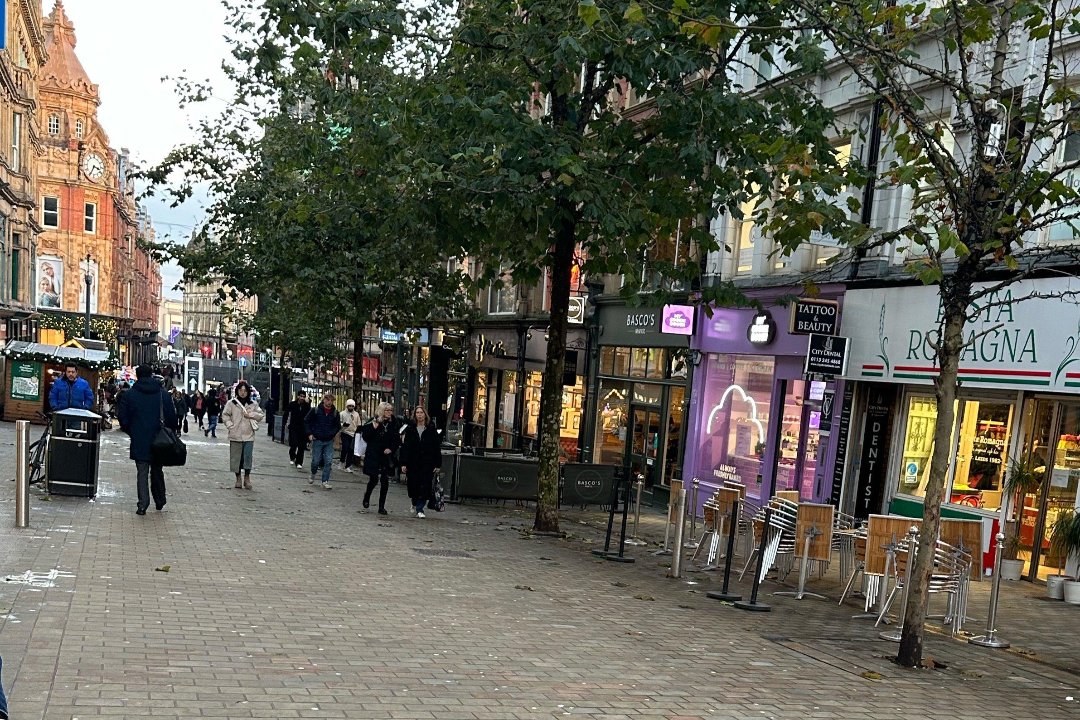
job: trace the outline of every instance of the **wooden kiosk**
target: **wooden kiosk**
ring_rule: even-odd
[[[106,372],[113,356],[106,350],[86,349],[73,339],[61,346],[10,340],[2,351],[6,359],[3,382],[4,393],[2,417],[4,421],[26,420],[36,424],[45,424],[41,414],[48,411],[48,396],[54,382],[62,376],[65,364],[72,363],[76,365],[81,376],[88,381],[96,396],[102,372]]]

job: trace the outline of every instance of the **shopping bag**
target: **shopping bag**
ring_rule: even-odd
[[[366,442],[359,432],[355,435],[353,452],[354,456],[361,457],[366,454],[367,446]]]

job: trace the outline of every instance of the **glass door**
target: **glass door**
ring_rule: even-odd
[[[660,469],[657,462],[660,439],[660,411],[656,409],[632,406],[631,413],[630,438],[627,444],[628,462],[632,479],[639,476],[643,478],[645,488],[651,488],[657,482]]]
[[[1038,437],[1031,451],[1034,462],[1046,461],[1042,466],[1043,480],[1036,514],[1029,505],[1032,495],[1026,496],[1021,519],[1020,538],[1022,547],[1029,550],[1030,560],[1028,571],[1028,578],[1044,578],[1049,574],[1060,573],[1066,561],[1051,550],[1053,527],[1061,513],[1073,509],[1080,501],[1080,405],[1056,403],[1056,411],[1049,442],[1040,443]]]

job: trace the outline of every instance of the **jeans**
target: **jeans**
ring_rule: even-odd
[[[2,669],[3,665],[2,658],[0,658],[0,720],[7,720],[8,716],[8,707],[6,697],[3,689],[2,676]]]
[[[215,414],[211,414],[213,415],[209,415],[208,420],[207,432],[215,437],[216,437],[216,428],[218,424],[219,416]]]
[[[415,502],[414,508],[418,514],[423,512],[427,504],[427,500],[419,500]]]
[[[346,469],[352,466],[354,458],[353,452],[355,440],[355,436],[341,432],[340,439],[340,448],[341,462]]]
[[[162,466],[148,462],[136,461],[137,477],[138,509],[146,511],[150,502],[150,495],[152,494],[156,507],[159,509],[166,504],[166,495],[165,484]]]
[[[325,484],[330,480],[333,458],[333,440],[320,440],[316,439],[312,441],[311,476],[315,475],[320,465],[322,466],[321,482]]]

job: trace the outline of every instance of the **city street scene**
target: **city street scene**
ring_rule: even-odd
[[[0,229],[0,592],[0,720],[118,717],[506,719],[519,718],[1080,718],[1080,6],[1071,1],[555,0],[187,0],[0,0]]]

